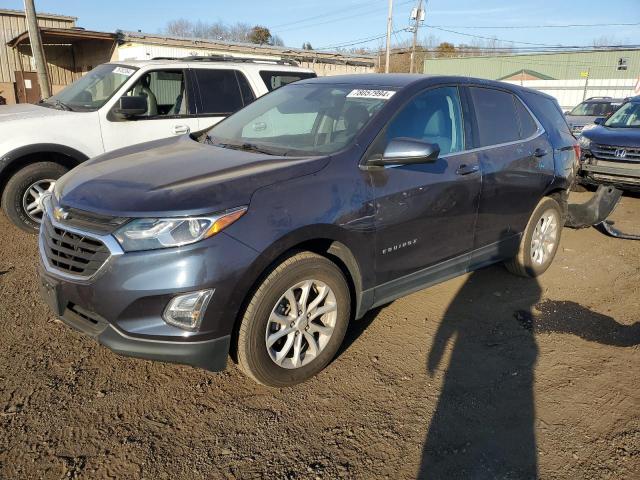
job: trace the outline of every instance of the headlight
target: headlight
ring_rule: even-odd
[[[589,149],[591,142],[591,140],[583,135],[579,137],[578,142],[581,148],[584,149]]]
[[[246,211],[248,207],[239,207],[216,215],[179,218],[145,218],[133,220],[116,231],[114,235],[125,251],[137,251],[181,246],[197,242],[215,235],[240,218]]]

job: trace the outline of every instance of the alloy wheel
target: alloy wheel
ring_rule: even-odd
[[[51,179],[41,179],[30,185],[26,190],[23,196],[22,205],[25,212],[31,220],[37,223],[41,223],[43,214],[43,199],[45,195],[52,192],[55,185],[55,180]]]
[[[265,337],[265,343],[271,359],[280,367],[291,369],[299,368],[306,365],[318,357],[327,345],[336,326],[337,312],[336,296],[328,285],[318,280],[311,279],[300,282],[288,289],[280,298],[272,310],[267,325]]]

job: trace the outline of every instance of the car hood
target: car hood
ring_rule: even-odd
[[[284,157],[227,149],[200,143],[186,135],[133,146],[107,153],[82,164],[63,176],[56,184],[55,193],[59,203],[64,206],[106,215],[128,217],[146,217],[196,215],[211,213],[238,206],[249,204],[253,192],[261,187],[316,172],[328,163],[330,157]]]
[[[66,115],[72,115],[74,112],[62,110],[30,104],[18,104],[14,105],[6,105],[0,106],[0,123],[31,119],[35,118],[50,117]]]
[[[594,122],[595,119],[600,117],[594,116],[585,116],[567,115],[566,117],[567,123],[571,126],[583,126]]]
[[[587,130],[583,130],[582,135],[595,143],[598,143],[615,146],[632,147],[640,147],[640,128],[612,128],[601,125],[595,127]]]

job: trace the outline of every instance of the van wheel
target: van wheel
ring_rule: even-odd
[[[290,386],[304,381],[321,371],[334,357],[343,340],[350,317],[351,300],[347,283],[341,270],[332,262],[326,258],[310,252],[300,252],[287,258],[269,273],[252,296],[240,324],[237,341],[237,354],[239,367],[247,375],[259,383],[275,387]]]
[[[506,268],[515,275],[526,277],[537,277],[546,271],[552,262],[559,246],[563,224],[561,219],[563,218],[560,206],[556,200],[546,196],[539,202],[532,215],[522,236],[517,255],[505,263]]]
[[[57,179],[66,173],[68,169],[61,165],[53,162],[38,162],[27,166],[18,171],[9,179],[3,192],[1,201],[4,212],[14,225],[29,233],[37,233],[43,216],[42,203],[42,195],[48,192],[52,192]]]

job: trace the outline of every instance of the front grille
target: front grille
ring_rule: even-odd
[[[44,254],[49,265],[63,272],[82,277],[91,277],[106,261],[110,255],[108,248],[99,240],[68,231],[53,225],[45,215],[43,225]]]
[[[640,162],[640,147],[629,147],[615,146],[600,144],[592,144],[590,149],[593,156],[600,159],[611,160],[622,162]],[[624,152],[624,156],[620,156]]]

